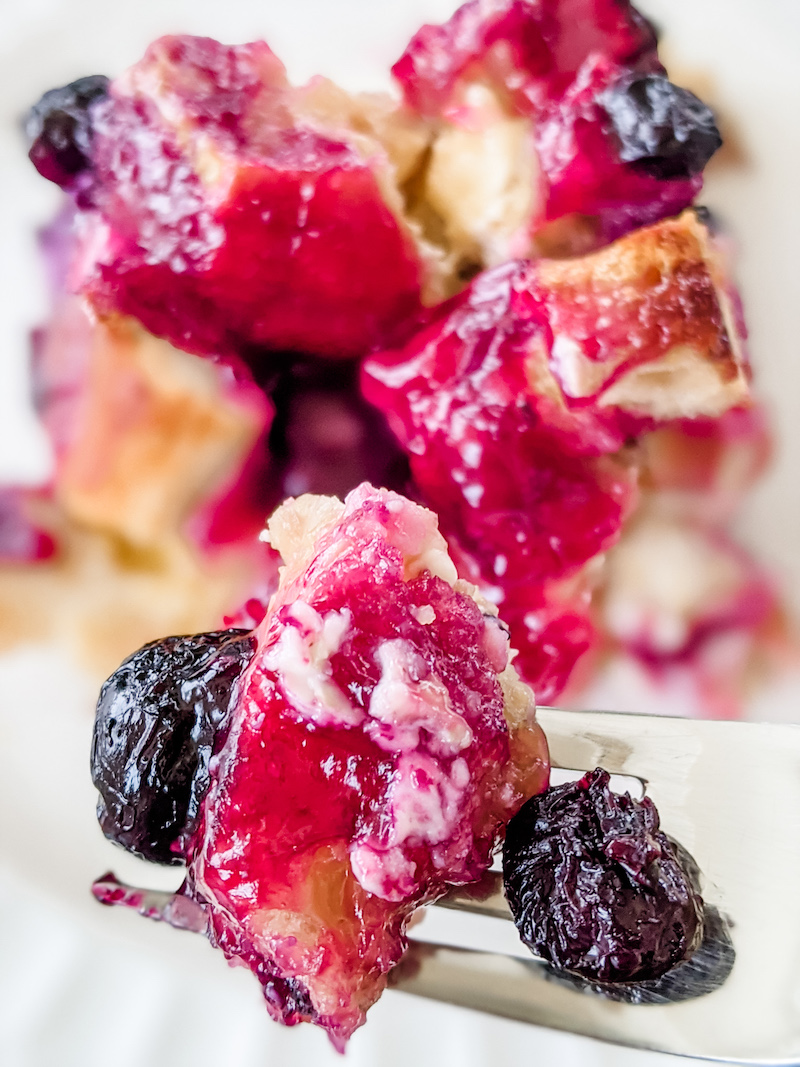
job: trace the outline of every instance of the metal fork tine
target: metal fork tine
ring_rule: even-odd
[[[582,771],[601,766],[612,772],[640,778],[660,810],[663,829],[691,851],[704,875],[703,893],[713,919],[708,938],[694,959],[659,982],[618,991],[616,999],[556,974],[540,961],[415,941],[393,978],[394,987],[437,1000],[637,1048],[742,1064],[799,1064],[800,1053],[800,727],[700,721],[598,712],[539,710],[556,765]],[[445,906],[497,917],[509,917],[496,880],[488,880],[486,900],[477,901],[462,891],[443,902]]]

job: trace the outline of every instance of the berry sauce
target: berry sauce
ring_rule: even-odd
[[[709,111],[691,95],[667,82],[657,55],[657,39],[652,27],[627,0],[555,0],[547,5],[511,0],[490,6],[471,0],[442,25],[423,25],[393,69],[408,105],[423,115],[457,124],[468,121],[467,86],[486,83],[508,100],[511,113],[530,120],[541,176],[540,204],[531,221],[533,234],[544,233],[547,225],[565,219],[593,230],[596,243],[611,241],[632,229],[678,212],[692,202],[702,186],[699,171],[721,141]],[[653,91],[638,93],[634,85]]]
[[[332,498],[304,497],[283,506],[270,521],[271,537],[286,561],[279,588],[253,638],[233,637],[250,661],[231,689],[230,704],[215,694],[214,703],[228,708],[207,763],[192,755],[201,771],[191,788],[202,795],[196,832],[180,850],[190,866],[182,895],[201,905],[207,917],[209,938],[229,957],[246,963],[261,982],[271,1014],[286,1023],[317,1021],[341,1048],[386,984],[388,972],[405,951],[405,924],[417,906],[456,886],[477,880],[488,869],[501,828],[527,797],[545,788],[549,767],[544,737],[534,721],[532,695],[508,665],[508,635],[487,604],[475,601],[467,585],[452,587],[457,577],[432,513],[388,491],[361,486],[342,504]],[[144,656],[146,685],[123,689],[135,733],[152,691],[148,659],[156,656],[159,675],[168,677],[167,718],[186,687],[183,641],[192,654],[201,637],[148,647],[120,670],[132,670]],[[100,900],[148,911],[137,893],[115,888],[106,877],[96,891]],[[124,750],[124,732],[106,692],[98,706],[98,735],[112,716]],[[116,768],[136,761],[135,776],[148,773],[137,743]],[[171,772],[156,759],[159,781],[169,782]],[[164,839],[174,840],[176,820],[167,819]],[[141,852],[141,845],[116,832],[116,840]],[[113,700],[120,700],[113,676],[110,683]],[[109,821],[128,822],[113,811]]]
[[[80,285],[100,310],[135,315],[149,331],[199,355],[281,348],[335,357],[355,356],[389,338],[396,326],[417,314],[422,267],[411,240],[381,196],[379,166],[365,163],[357,145],[337,130],[291,111],[302,104],[302,91],[289,88],[282,65],[264,43],[227,47],[205,38],[167,37],[153,43],[140,63],[112,85],[109,95],[92,109],[91,161],[96,224],[86,243],[91,250]]]

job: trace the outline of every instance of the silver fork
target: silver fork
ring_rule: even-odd
[[[800,727],[692,720],[600,712],[576,712],[542,708],[538,713],[549,742],[554,767],[583,772],[597,766],[638,781],[660,810],[662,828],[691,852],[702,871],[702,890],[712,918],[709,933],[694,959],[660,981],[622,989],[615,997],[557,975],[543,961],[502,951],[481,951],[417,940],[415,928],[411,948],[394,975],[394,987],[432,999],[640,1049],[746,1064],[800,1064]],[[507,935],[499,919],[510,919],[498,875],[487,883],[481,901],[462,890],[439,904],[491,918],[485,922]]]

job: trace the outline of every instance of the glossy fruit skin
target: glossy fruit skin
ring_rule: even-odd
[[[692,882],[695,874],[688,861],[679,859],[678,848],[660,831],[658,812],[647,796],[640,802],[610,792],[608,773],[598,768],[577,782],[552,788],[528,801],[508,825],[503,854],[505,892],[523,943],[559,968],[602,982],[629,982],[656,979],[692,953],[702,938],[703,902]]]
[[[67,85],[47,91],[31,109],[26,119],[26,132],[31,144],[29,157],[40,174],[64,188],[72,188],[78,176],[91,167],[92,120],[91,115],[92,105],[108,95],[109,79],[101,74],[79,78]]]
[[[600,99],[620,142],[619,159],[635,165],[637,169],[659,179],[689,178],[700,173],[722,142],[712,111],[692,93],[671,83],[664,74],[652,73],[646,75],[629,77],[611,87]]]
[[[185,637],[173,637],[150,643],[124,661],[103,686],[98,703],[91,752],[92,779],[99,792],[98,819],[105,835],[127,850],[153,862],[172,865],[185,863],[189,841],[197,827],[201,804],[209,785],[209,760],[227,726],[228,710],[237,691],[236,682],[253,655],[255,641],[246,630],[228,630]]]

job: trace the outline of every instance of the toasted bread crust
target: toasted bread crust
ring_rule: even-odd
[[[734,298],[721,255],[706,225],[693,210],[635,232],[596,253],[576,259],[541,261],[536,270],[554,337],[551,363],[565,393],[573,399],[594,398],[601,407],[611,407],[659,419],[718,414],[748,398],[749,371],[744,346],[744,331],[737,321]]]

